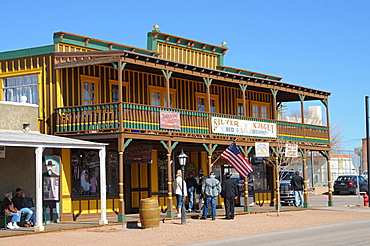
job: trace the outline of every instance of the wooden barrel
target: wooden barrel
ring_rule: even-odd
[[[160,211],[157,198],[146,198],[140,200],[140,204],[139,213],[140,217],[141,225],[143,229],[150,228],[159,227],[160,215]]]

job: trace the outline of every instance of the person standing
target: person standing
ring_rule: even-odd
[[[203,182],[202,188],[202,192],[204,196],[205,203],[203,213],[201,218],[199,219],[207,219],[208,209],[209,205],[211,204],[212,209],[212,213],[211,214],[212,220],[215,220],[216,214],[216,200],[217,196],[221,193],[221,188],[222,190],[220,183],[216,178],[215,180],[215,173],[211,171],[210,176],[210,177]]]
[[[207,177],[203,174],[203,170],[201,169],[199,169],[198,172],[198,174],[195,179],[196,179],[197,183],[196,192],[196,194],[198,198],[198,209],[194,210],[199,213],[200,213],[202,209],[202,204],[204,201],[202,191],[202,185],[204,181],[205,181]]]
[[[179,168],[179,170],[177,170],[176,178],[174,182],[174,188],[176,196],[177,202],[177,217],[181,217],[181,213],[183,201],[183,198],[187,196],[187,191],[186,184],[183,180],[182,176],[182,172]],[[184,184],[184,189],[182,189],[183,187]],[[184,195],[183,193],[184,191]]]
[[[222,190],[221,195],[224,199],[225,207],[225,211],[226,217],[223,219],[230,220],[234,219],[234,214],[235,200],[238,196],[239,192],[238,191],[238,187],[234,180],[230,179],[231,175],[229,173],[225,173],[225,179],[222,183]]]
[[[185,180],[187,188],[189,199],[189,203],[188,212],[192,212],[194,208],[194,196],[197,185],[197,181],[196,180],[193,176],[193,173],[191,172],[188,173],[188,178]]]
[[[295,206],[298,207],[303,207],[303,197],[304,179],[299,175],[299,171],[297,171],[296,170],[295,175],[290,182],[294,190],[295,200]]]

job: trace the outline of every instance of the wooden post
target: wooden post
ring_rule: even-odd
[[[208,146],[209,150],[208,157],[208,173],[207,177],[211,171],[212,173],[212,156],[213,152],[212,148],[212,144],[209,144]]]
[[[306,162],[306,149],[304,149],[302,153],[302,163],[303,175],[302,173],[304,180],[304,202],[303,204],[305,208],[308,208],[309,206],[308,200],[307,183],[307,179]]]
[[[275,170],[276,186],[276,201],[275,208],[278,210],[280,210],[281,206],[280,201],[280,189],[279,172],[279,162],[278,164],[279,159],[278,155],[279,151],[279,149],[277,155],[275,158],[275,166],[276,166]]]
[[[332,192],[332,185],[331,176],[330,159],[330,154],[328,151],[327,162],[328,179],[328,206],[334,206],[334,203],[332,197],[333,199]]]
[[[250,211],[249,200],[249,193],[248,180],[248,176],[245,176],[244,181],[244,212],[248,212]],[[247,161],[248,157],[248,146],[244,146],[245,154],[245,158]]]
[[[167,144],[168,149],[167,158],[167,170],[168,188],[167,207],[167,217],[172,218],[174,217],[173,204],[172,184],[172,180],[171,163],[171,158],[172,150],[171,141],[168,141]]]
[[[126,222],[125,208],[124,199],[124,162],[123,156],[124,150],[124,138],[122,132],[118,140],[118,155],[119,153],[118,160],[119,164],[118,168],[119,176],[119,205],[118,222]]]

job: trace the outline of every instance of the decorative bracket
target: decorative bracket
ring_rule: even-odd
[[[248,85],[239,84],[239,86],[241,89],[243,93],[244,94],[246,90]]]
[[[131,143],[133,139],[129,139],[125,142],[124,147],[125,148]]]
[[[165,70],[161,69],[163,70],[161,70],[167,82],[169,80],[173,72],[174,71],[169,71],[169,72]]]
[[[211,85],[213,79],[211,79],[203,77],[204,83],[205,83],[207,88]]]
[[[118,70],[118,66],[117,63],[112,63],[113,67],[117,70]],[[123,63],[122,64],[122,69],[123,71],[127,63],[125,62]]]
[[[162,141],[159,142],[162,143],[162,144],[169,154],[170,153],[171,153],[173,149],[177,146],[178,142],[174,142],[170,148],[168,147],[166,143],[162,140]]]
[[[301,101],[303,102],[305,98],[305,95],[302,95],[300,94],[298,95]]]
[[[273,96],[274,97],[276,97],[279,91],[280,90],[274,89],[270,89]]]

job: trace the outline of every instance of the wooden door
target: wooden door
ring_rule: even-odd
[[[125,203],[125,207],[126,213],[139,213],[140,199],[146,198],[150,196],[149,192],[150,190],[150,164],[146,163],[140,163],[138,164],[132,164],[126,165],[125,176],[125,192],[126,196]]]

